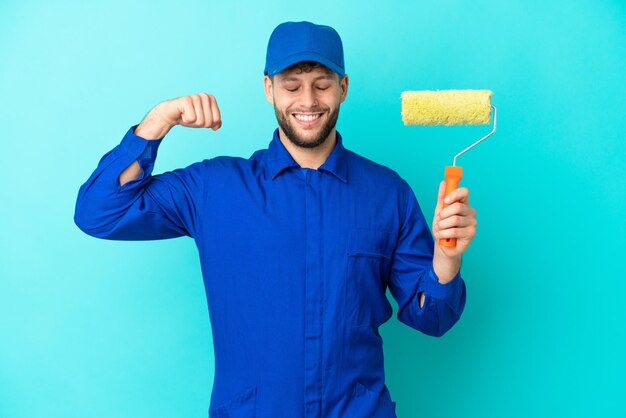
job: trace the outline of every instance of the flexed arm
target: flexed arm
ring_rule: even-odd
[[[204,93],[180,97],[162,102],[153,108],[135,130],[135,135],[150,140],[155,140],[164,138],[171,128],[176,125],[198,128],[210,128],[215,131],[222,126],[221,115],[214,96]],[[136,160],[125,171],[120,174],[120,185],[137,178],[141,173],[141,168]]]
[[[207,161],[193,164],[188,167],[153,176],[151,174],[160,143],[169,130],[177,124],[189,127],[204,127],[216,130],[222,126],[221,117],[215,99],[211,95],[200,94],[177,98],[160,103],[152,109],[140,124],[130,128],[119,145],[104,155],[93,173],[79,190],[74,219],[77,226],[87,234],[100,238],[124,240],[142,240],[171,238],[184,235],[193,236],[195,231],[197,204],[207,189],[202,183],[203,173],[208,167]]]

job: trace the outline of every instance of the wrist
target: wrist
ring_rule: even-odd
[[[160,117],[158,105],[150,111],[138,126],[134,130],[135,135],[139,136],[147,140],[158,140],[164,137],[174,125],[171,124],[165,121]]]
[[[445,284],[453,280],[459,271],[461,263],[461,256],[447,257],[443,257],[435,255],[433,262],[433,270],[438,279],[440,284]]]

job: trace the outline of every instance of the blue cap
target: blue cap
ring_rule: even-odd
[[[268,44],[264,74],[272,76],[294,64],[304,61],[315,61],[327,67],[343,77],[345,73],[342,41],[336,30],[329,26],[315,24],[305,21],[300,22],[285,22],[278,25],[271,34]]]

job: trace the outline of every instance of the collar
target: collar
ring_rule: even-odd
[[[299,167],[299,165],[280,141],[278,128],[276,128],[273,134],[273,137],[268,147],[267,160],[267,164],[272,180],[285,169],[292,166]],[[330,172],[346,184],[347,182],[347,161],[346,150],[343,145],[340,133],[336,130],[336,144],[324,163],[317,169]]]

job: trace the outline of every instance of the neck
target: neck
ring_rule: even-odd
[[[302,168],[309,168],[316,169],[324,163],[332,151],[336,143],[336,129],[334,128],[323,143],[319,146],[314,148],[308,148],[300,147],[294,144],[293,144],[279,126],[279,139],[292,157]]]

